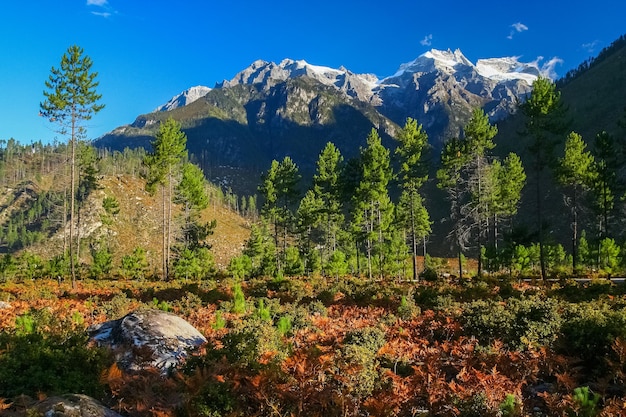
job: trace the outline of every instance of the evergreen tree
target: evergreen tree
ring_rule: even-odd
[[[392,177],[392,170],[390,164],[389,150],[382,145],[381,139],[376,130],[372,129],[366,140],[367,146],[361,149],[360,155],[361,165],[361,180],[354,193],[353,216],[353,223],[355,231],[361,244],[365,245],[367,259],[368,277],[372,279],[372,257],[377,256],[379,266],[384,264],[384,258],[386,254],[384,248],[385,239],[390,239],[394,208],[388,194],[388,185]],[[378,271],[382,275],[383,271]]]
[[[463,275],[463,251],[466,249],[469,236],[470,229],[466,223],[466,219],[463,214],[463,209],[468,191],[465,183],[464,172],[467,163],[469,159],[466,143],[456,138],[452,138],[446,142],[442,150],[440,162],[440,168],[437,172],[437,187],[446,190],[448,200],[450,203],[450,219],[453,225],[452,232],[451,232],[457,251],[460,279]]]
[[[175,202],[183,206],[184,221],[183,230],[183,243],[184,247],[194,249],[201,246],[206,246],[203,242],[212,232],[216,224],[210,223],[200,224],[200,211],[208,207],[209,202],[206,190],[206,180],[203,172],[198,166],[189,162],[183,164],[181,179],[176,188],[177,194]]]
[[[397,139],[400,143],[395,152],[400,158],[400,180],[403,191],[401,199],[408,214],[405,218],[411,237],[411,246],[413,273],[413,279],[418,280],[417,263],[417,240],[426,236],[430,231],[430,223],[426,209],[423,205],[419,190],[427,179],[427,168],[423,156],[428,143],[428,137],[421,124],[419,126],[416,120],[408,118]]]
[[[70,226],[69,247],[70,251],[72,284],[74,287],[76,278],[75,263],[74,222],[75,207],[76,173],[77,166],[76,159],[76,149],[78,141],[86,136],[85,122],[89,120],[105,106],[98,103],[102,96],[96,93],[96,88],[99,84],[96,80],[97,72],[91,72],[93,62],[89,57],[84,55],[84,50],[75,45],[70,47],[62,57],[59,68],[52,67],[49,79],[44,83],[47,89],[44,93],[45,100],[40,105],[40,114],[50,121],[58,124],[60,134],[68,137],[70,151]]]
[[[169,277],[170,252],[172,235],[172,209],[173,191],[175,176],[178,171],[177,168],[187,156],[186,143],[187,137],[181,130],[181,125],[170,117],[160,125],[155,140],[151,142],[153,152],[145,156],[144,163],[149,170],[146,188],[151,192],[155,192],[158,185],[161,189],[162,201],[162,259],[163,279]]]
[[[622,184],[617,174],[623,163],[623,159],[621,151],[616,144],[615,138],[604,130],[596,135],[594,143],[593,153],[596,164],[595,169],[597,173],[597,177],[592,189],[594,197],[594,207],[600,218],[599,230],[601,239],[609,237],[610,224],[614,216],[615,200],[622,191]]]
[[[317,210],[318,217],[316,220],[323,236],[323,250],[326,256],[322,256],[322,263],[325,263],[328,256],[337,249],[337,234],[344,221],[343,208],[340,196],[341,189],[340,184],[341,171],[343,162],[343,158],[335,145],[329,142],[325,147],[319,156],[317,163],[317,171],[313,178],[313,196],[317,201],[319,210]]]
[[[490,164],[487,153],[496,146],[492,139],[497,133],[497,127],[490,124],[488,117],[482,109],[476,108],[473,112],[470,120],[464,128],[464,139],[468,156],[468,177],[472,200],[470,204],[471,214],[477,228],[478,276],[482,274],[482,256],[483,238],[488,228],[489,212],[489,200],[493,197],[494,184],[489,175]]]
[[[282,255],[286,250],[288,236],[293,226],[295,217],[294,212],[294,207],[298,200],[298,184],[300,179],[300,175],[297,167],[290,157],[286,156],[280,163],[276,160],[272,161],[270,168],[262,177],[262,182],[259,189],[265,201],[262,209],[262,213],[265,218],[273,224],[274,232],[275,247],[279,247],[279,233],[282,232]],[[277,253],[276,260],[276,266],[279,271],[281,268],[280,258]]]
[[[554,158],[554,149],[559,142],[558,135],[564,133],[566,128],[565,117],[565,108],[561,100],[560,92],[556,92],[556,85],[547,78],[539,77],[533,84],[533,89],[528,99],[519,106],[526,119],[523,135],[529,138],[528,149],[532,157],[532,169],[535,177],[537,226],[538,231],[541,274],[542,278],[546,280],[546,267],[544,246],[543,189],[543,183],[546,170],[552,166]]]
[[[502,221],[513,216],[517,213],[519,203],[521,199],[521,194],[526,182],[526,174],[520,158],[516,153],[511,153],[501,162],[497,160],[492,163],[491,170],[491,175],[495,184],[495,188],[494,192],[489,200],[489,211],[493,217],[493,239],[494,247],[497,251],[498,247],[499,225]]]
[[[312,262],[315,256],[313,248],[316,243],[321,240],[317,235],[319,231],[320,224],[323,220],[322,215],[324,208],[322,199],[317,197],[313,190],[309,190],[303,198],[297,211],[298,227],[298,233],[300,240],[300,250],[303,254],[305,259],[310,262],[305,262],[304,269],[306,273],[314,272],[313,264],[321,262]]]
[[[577,270],[578,250],[578,216],[580,211],[581,199],[581,195],[592,187],[596,180],[597,175],[594,169],[594,159],[590,152],[586,150],[586,144],[580,135],[572,131],[568,136],[565,145],[565,152],[563,157],[559,159],[556,174],[557,180],[565,190],[565,194],[566,204],[570,207],[571,215],[572,245],[572,265],[573,271],[575,274]]]

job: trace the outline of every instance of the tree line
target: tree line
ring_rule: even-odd
[[[458,274],[463,276],[465,256],[477,258],[477,275],[486,271],[531,274],[533,270],[543,278],[562,272],[579,274],[598,269],[610,274],[618,269],[622,260],[620,213],[624,208],[624,183],[622,179],[624,143],[607,132],[598,132],[590,151],[580,134],[568,130],[567,110],[554,83],[545,77],[534,82],[532,93],[518,106],[525,122],[519,138],[526,159],[513,152],[501,158],[496,156],[494,138],[498,131],[482,109],[476,108],[459,137],[448,138],[435,165],[435,178],[427,177],[434,165],[425,156],[429,151],[428,138],[419,122],[409,118],[397,136],[397,145],[393,152],[383,146],[377,131],[373,128],[356,158],[346,162],[333,143],[328,143],[319,155],[310,187],[302,191],[302,179],[297,166],[288,155],[281,161],[274,160],[262,177],[258,188],[261,200],[261,222],[255,226],[243,254],[232,260],[230,270],[237,276],[323,273],[331,277],[347,273],[376,277],[391,276],[418,279],[419,273],[430,273],[428,264],[425,271],[417,271],[417,255],[422,254],[429,261],[426,244],[433,222],[425,204],[424,183],[432,180],[445,193],[449,210],[443,219],[450,224],[449,243],[458,260]],[[545,211],[547,189],[554,182],[562,196],[569,219],[570,237],[558,236]],[[535,221],[530,230],[516,218],[523,195],[534,200]],[[564,239],[572,242],[567,249],[560,243]]]
[[[146,190],[159,195],[161,207],[161,263],[159,274],[164,278],[172,276],[202,277],[213,269],[207,239],[216,224],[201,222],[199,213],[211,202],[221,200],[237,211],[256,220],[242,255],[233,259],[228,270],[237,277],[295,275],[318,273],[336,277],[349,273],[374,278],[390,276],[416,279],[432,272],[433,264],[426,247],[433,225],[427,206],[426,182],[432,181],[445,193],[449,211],[443,218],[450,226],[449,242],[458,262],[458,274],[463,277],[465,256],[478,259],[477,273],[500,271],[526,273],[536,269],[543,278],[569,262],[571,272],[579,273],[593,267],[612,272],[618,268],[621,254],[620,214],[624,207],[623,164],[625,145],[606,132],[599,132],[590,151],[580,134],[568,131],[567,112],[554,83],[542,77],[536,80],[531,94],[519,107],[525,122],[521,137],[527,157],[523,159],[514,153],[497,158],[494,139],[498,130],[482,109],[476,108],[459,136],[447,139],[436,163],[429,156],[428,136],[419,122],[409,118],[396,136],[396,147],[392,151],[384,146],[376,129],[372,129],[357,157],[346,161],[337,147],[329,142],[318,156],[314,177],[303,180],[297,166],[289,156],[273,161],[258,185],[260,205],[256,196],[240,196],[210,186],[186,149],[186,138],[179,123],[170,118],[162,123],[149,151],[140,149],[111,152],[88,145],[84,122],[100,110],[96,76],[81,48],[71,46],[62,58],[60,69],[52,68],[40,108],[42,116],[59,125],[59,132],[68,138],[67,144],[21,146],[12,139],[0,143],[0,180],[5,186],[48,175],[63,186],[38,194],[32,207],[5,220],[0,230],[0,245],[13,251],[42,240],[63,228],[63,255],[72,275],[81,250],[80,211],[89,194],[98,187],[98,176],[123,172],[146,179]],[[545,188],[553,179],[559,185],[570,217],[571,245],[565,250],[545,216]],[[522,233],[516,217],[528,178],[534,187],[536,221],[532,232]],[[90,244],[94,264],[102,274],[111,270],[111,253],[107,241]],[[103,224],[115,221],[117,201],[104,202]],[[173,219],[173,204],[180,206],[182,218]],[[425,270],[418,269],[418,255],[424,255]],[[303,190],[303,182],[311,185]]]

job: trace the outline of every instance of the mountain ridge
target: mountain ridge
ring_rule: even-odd
[[[257,185],[242,186],[241,182],[229,177],[230,173],[248,171],[249,182],[256,181],[273,160],[291,156],[306,175],[313,173],[318,154],[328,142],[333,142],[346,158],[355,157],[372,127],[378,130],[386,146],[394,146],[392,138],[409,117],[422,124],[435,151],[439,150],[446,138],[459,135],[475,107],[482,107],[494,122],[515,112],[516,103],[531,91],[532,81],[543,72],[536,62],[522,63],[515,57],[486,59],[473,64],[458,50],[430,50],[409,63],[401,64],[392,76],[380,78],[373,74],[357,74],[343,67],[338,69],[309,63],[303,60],[284,59],[279,63],[257,60],[230,79],[215,84],[213,88],[198,86],[184,91],[150,113],[139,115],[132,124],[118,127],[94,142],[96,146],[120,151],[125,147],[149,147],[161,121],[168,117],[178,120],[187,135],[190,154],[201,166],[209,179],[227,187],[239,187],[234,192],[253,193]]]

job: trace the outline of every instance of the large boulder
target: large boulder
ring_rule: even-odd
[[[59,397],[51,397],[39,402],[28,408],[32,412],[26,412],[25,415],[39,415],[46,417],[122,417],[121,415],[107,408],[96,400],[88,396],[80,394],[70,394]],[[32,411],[37,411],[33,414]]]
[[[134,311],[119,319],[106,322],[92,326],[88,329],[91,340],[100,346],[107,346],[114,350],[118,366],[122,369],[128,371],[137,371],[152,367],[159,369],[161,373],[165,374],[180,364],[187,355],[189,350],[199,347],[207,341],[201,333],[185,320],[173,314],[159,310],[146,310]]]

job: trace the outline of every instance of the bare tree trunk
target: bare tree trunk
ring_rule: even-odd
[[[166,248],[167,252],[166,265],[166,272],[167,270],[166,278],[169,278],[170,274],[169,265],[170,267],[171,252],[170,250],[171,246],[172,224],[172,177],[171,166],[169,167],[168,182],[168,189],[167,204],[168,208],[167,225],[167,243]]]
[[[417,265],[417,246],[415,226],[414,205],[414,200],[413,191],[411,191],[411,209],[410,213],[411,217],[411,226],[412,248],[412,258],[413,276],[413,280],[416,281],[418,280]]]
[[[166,200],[166,196],[165,185],[161,185],[162,195],[162,268],[163,274],[162,279],[166,279],[167,277],[167,223]]]
[[[73,237],[74,233],[74,223],[75,201],[75,135],[75,115],[72,113],[71,134],[71,155],[70,168],[71,172],[70,177],[71,177],[70,200],[70,225],[69,238],[70,260],[70,265],[72,284],[72,288],[75,288],[76,284],[76,278]]]

